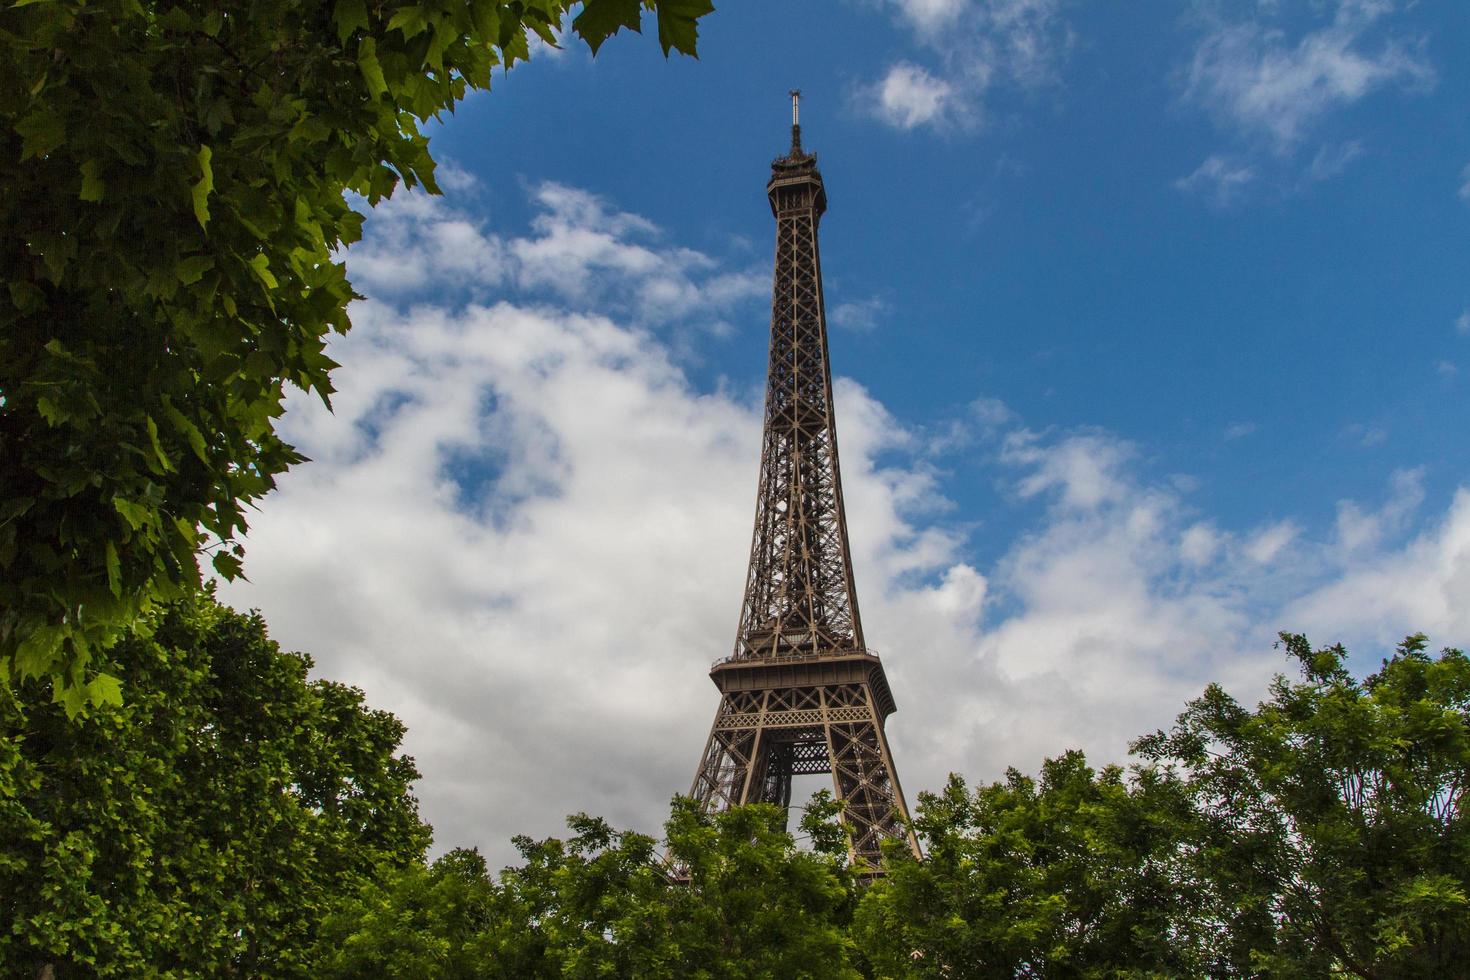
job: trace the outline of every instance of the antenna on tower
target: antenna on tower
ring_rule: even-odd
[[[799,115],[799,101],[801,92],[798,88],[788,91],[792,101],[792,148],[791,155],[795,157],[801,154]]]

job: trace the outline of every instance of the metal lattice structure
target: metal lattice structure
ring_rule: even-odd
[[[792,776],[830,772],[850,836],[853,863],[876,871],[883,838],[899,838],[917,852],[917,843],[905,826],[907,811],[884,731],[885,720],[896,708],[879,656],[865,647],[857,605],[843,504],[832,398],[818,238],[827,199],[815,157],[801,148],[795,91],[791,152],[773,162],[767,192],[777,225],[770,351],[759,490],[746,590],[733,654],[715,663],[710,675],[723,696],[690,794],[710,810],[759,801],[790,806]]]

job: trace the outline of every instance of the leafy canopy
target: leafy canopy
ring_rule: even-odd
[[[616,831],[600,819],[579,815],[569,818],[569,839],[516,839],[523,861],[492,880],[477,853],[453,851],[429,868],[410,868],[386,884],[368,885],[327,920],[321,932],[320,976],[328,978],[373,976],[438,980],[519,980],[527,978],[637,977],[669,980],[729,978],[856,978],[845,930],[854,882],[842,866],[847,842],[813,851],[797,850],[781,809],[762,803],[709,816],[686,799],[677,799],[665,828],[667,854],[661,858],[651,836]],[[806,821],[828,827],[833,804],[824,798],[815,802]]]
[[[105,667],[129,683],[134,693],[124,705],[101,708],[72,721],[36,680],[0,692],[0,967],[0,975],[129,977],[316,976],[309,965],[317,927],[326,909],[396,869],[417,865],[430,838],[409,788],[419,773],[397,750],[405,729],[393,715],[365,707],[360,690],[308,678],[310,658],[279,650],[257,615],[240,615],[206,597],[190,597],[153,612],[106,654]]]
[[[1282,633],[1282,643],[1300,668],[1302,680],[1275,679],[1268,700],[1249,712],[1216,685],[1190,704],[1172,729],[1140,739],[1134,751],[1182,771],[1197,811],[1188,858],[1211,896],[1223,944],[1218,959],[1240,974],[1284,976],[1434,977],[1461,974],[1470,958],[1470,828],[1462,805],[1470,777],[1470,658],[1451,648],[1431,658],[1424,635],[1410,636],[1378,670],[1361,682],[1351,675],[1342,646],[1314,650],[1304,636]]]
[[[1142,767],[1129,776],[1115,765],[1095,773],[1078,751],[1045,762],[1039,780],[1011,770],[1005,780],[972,791],[955,775],[941,794],[921,794],[914,826],[927,856],[920,861],[899,846],[885,855],[888,873],[862,896],[854,929],[856,941],[881,976],[1199,976],[1199,914],[1193,889],[1174,861],[1190,812],[1183,785],[1168,773]]]
[[[332,391],[326,339],[349,328],[347,306],[354,294],[336,250],[359,237],[363,217],[348,208],[348,192],[375,204],[402,184],[435,190],[433,161],[420,126],[531,53],[531,35],[554,45],[575,0],[330,0],[317,4],[289,0],[24,0],[0,8],[0,261],[8,275],[0,296],[0,617],[0,679],[49,677],[70,714],[120,698],[119,682],[94,660],[142,611],[199,584],[198,552],[207,547],[216,573],[240,575],[246,512],[300,456],[275,434],[287,383],[327,399]],[[655,11],[662,50],[695,54],[697,19],[713,9],[709,0],[586,0],[570,29],[594,51],[621,28],[638,30],[643,10]]]

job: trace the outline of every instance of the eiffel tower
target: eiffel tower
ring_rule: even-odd
[[[722,696],[690,795],[711,811],[759,801],[790,807],[793,776],[831,772],[836,798],[843,802],[852,866],[878,871],[881,839],[899,838],[917,853],[917,843],[904,824],[908,814],[885,734],[885,718],[897,709],[879,656],[865,646],[857,605],[840,480],[817,233],[827,202],[815,155],[804,152],[800,143],[799,92],[793,92],[790,153],[773,161],[767,192],[777,227],[769,365],[759,486],[747,584],[733,654],[716,662],[709,673]]]

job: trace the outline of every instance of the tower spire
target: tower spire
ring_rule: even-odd
[[[800,136],[799,111],[799,103],[801,92],[798,88],[789,91],[792,102],[792,138],[790,156],[794,158],[802,155]]]
[[[789,806],[793,775],[832,773],[835,796],[846,804],[842,818],[849,832],[851,861],[871,874],[879,868],[881,839],[900,838],[917,851],[883,725],[896,706],[880,659],[865,646],[857,605],[841,486],[817,231],[828,201],[815,156],[801,151],[799,128],[799,92],[792,91],[792,151],[774,161],[766,190],[776,224],[770,345],[759,484],[747,582],[733,653],[713,666],[709,675],[723,696],[690,794],[709,810],[760,801]]]

